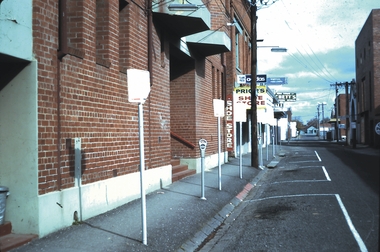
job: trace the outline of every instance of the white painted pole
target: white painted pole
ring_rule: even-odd
[[[217,119],[218,117],[218,123],[217,127],[218,133],[218,178],[219,190],[221,190],[221,162],[220,158],[221,148],[221,141],[220,124],[220,118],[218,115]]]
[[[275,139],[275,128],[277,127],[273,126],[272,135],[272,154],[274,158],[275,156],[275,144],[276,146]]]
[[[270,126],[266,124],[265,127],[265,135],[266,151],[266,159],[268,162],[269,158],[269,142],[271,141],[268,141],[268,126]]]
[[[146,197],[145,193],[144,176],[145,167],[144,146],[144,138],[143,117],[143,104],[139,102],[138,109],[138,117],[139,131],[140,161],[140,177],[141,199],[141,209],[142,231],[142,241],[144,245],[147,245],[147,234],[146,213]]]
[[[262,148],[262,134],[261,123],[258,124],[259,132],[258,138],[259,148],[259,168],[262,168],[263,164]]]
[[[240,147],[239,150],[239,175],[241,180],[242,178],[242,123],[240,120],[239,125],[240,125],[239,142]]]

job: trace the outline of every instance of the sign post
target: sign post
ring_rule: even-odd
[[[207,145],[207,141],[204,139],[200,139],[199,141],[199,145],[201,156],[201,198],[202,200],[206,200],[205,196],[204,185],[204,180],[205,166],[204,162],[205,156],[205,152]]]
[[[220,117],[224,117],[224,110],[225,112],[224,105],[224,100],[216,99],[214,99],[213,102],[214,112],[214,116],[218,118],[217,128],[218,134],[218,186],[220,191],[221,189],[221,141],[220,122]]]
[[[272,133],[272,154],[274,158],[275,156],[275,143],[276,145],[275,140],[275,126],[273,126]]]
[[[237,122],[239,122],[239,176],[241,180],[242,178],[242,143],[242,122],[246,122],[246,110],[245,105],[241,103],[237,103],[236,106],[235,117]]]
[[[144,139],[143,116],[143,104],[146,100],[149,94],[150,90],[150,75],[148,71],[135,69],[127,69],[128,93],[128,101],[134,103],[138,103],[138,116],[139,138],[140,164],[140,181],[141,203],[141,208],[142,230],[142,241],[144,245],[147,245],[147,235],[146,212],[146,200],[144,180],[145,163],[144,150]]]
[[[262,145],[262,126],[261,128],[262,124],[260,123],[258,123],[258,126],[257,126],[259,130],[258,131],[258,144],[259,160],[259,167],[261,170],[263,166],[263,162]]]

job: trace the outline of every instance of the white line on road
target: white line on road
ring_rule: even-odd
[[[340,194],[335,194],[335,196],[338,202],[345,217],[348,225],[356,240],[362,252],[366,252],[368,251],[364,243],[359,234],[355,228],[352,222],[344,205],[339,195]]]
[[[289,195],[275,196],[267,197],[259,199],[255,199],[246,201],[244,202],[251,202],[262,201],[270,199],[288,198],[295,197],[299,197],[318,196],[335,196],[342,211],[348,225],[353,235],[359,246],[361,252],[368,252],[368,250],[365,245],[359,234],[353,224],[345,207],[339,195],[339,194],[297,194],[295,195]]]
[[[318,154],[316,150],[315,152],[316,156],[317,156],[319,161],[321,161],[321,159]]]
[[[248,200],[247,202],[261,201],[270,199],[287,198],[296,197],[300,197],[317,196],[335,196],[335,194],[298,194],[294,195],[287,195],[273,196],[257,199]]]
[[[307,161],[298,161],[288,162],[291,163],[308,163],[315,162],[319,162],[321,161],[313,160],[309,160]]]
[[[330,181],[331,181],[331,180],[328,173],[327,172],[327,171],[323,165],[322,168],[325,174],[327,180]]]
[[[308,182],[327,182],[327,180],[291,180],[289,181],[283,181],[273,182],[272,184],[288,183],[296,183],[305,182],[303,183]],[[330,179],[329,181],[331,181]]]

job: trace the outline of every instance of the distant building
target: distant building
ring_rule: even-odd
[[[313,127],[315,126],[309,126],[311,127],[307,128],[307,130],[306,134],[311,135],[317,135],[317,128]]]
[[[332,127],[331,126],[332,134],[332,139],[340,139],[338,140],[346,139],[346,129],[348,128],[347,124],[348,122],[347,118],[349,109],[348,108],[348,104],[347,95],[345,94],[340,94],[336,97],[335,102],[335,106],[333,110],[332,111],[330,122]],[[347,87],[353,83],[346,83]]]
[[[351,117],[354,121],[355,125],[351,133],[355,137],[357,142],[380,148],[380,138],[375,132],[375,126],[380,120],[380,9],[373,9],[361,30],[355,42],[356,72],[356,92],[354,93],[356,101],[356,107],[351,104]]]

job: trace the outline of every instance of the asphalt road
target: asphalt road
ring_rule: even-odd
[[[353,150],[349,147],[337,143],[313,141],[293,141],[280,147],[286,155],[274,169],[269,169],[261,180],[256,189],[251,191],[245,200],[208,239],[198,251],[328,251],[379,251],[378,243],[379,235],[379,154],[376,150],[362,149]]]

